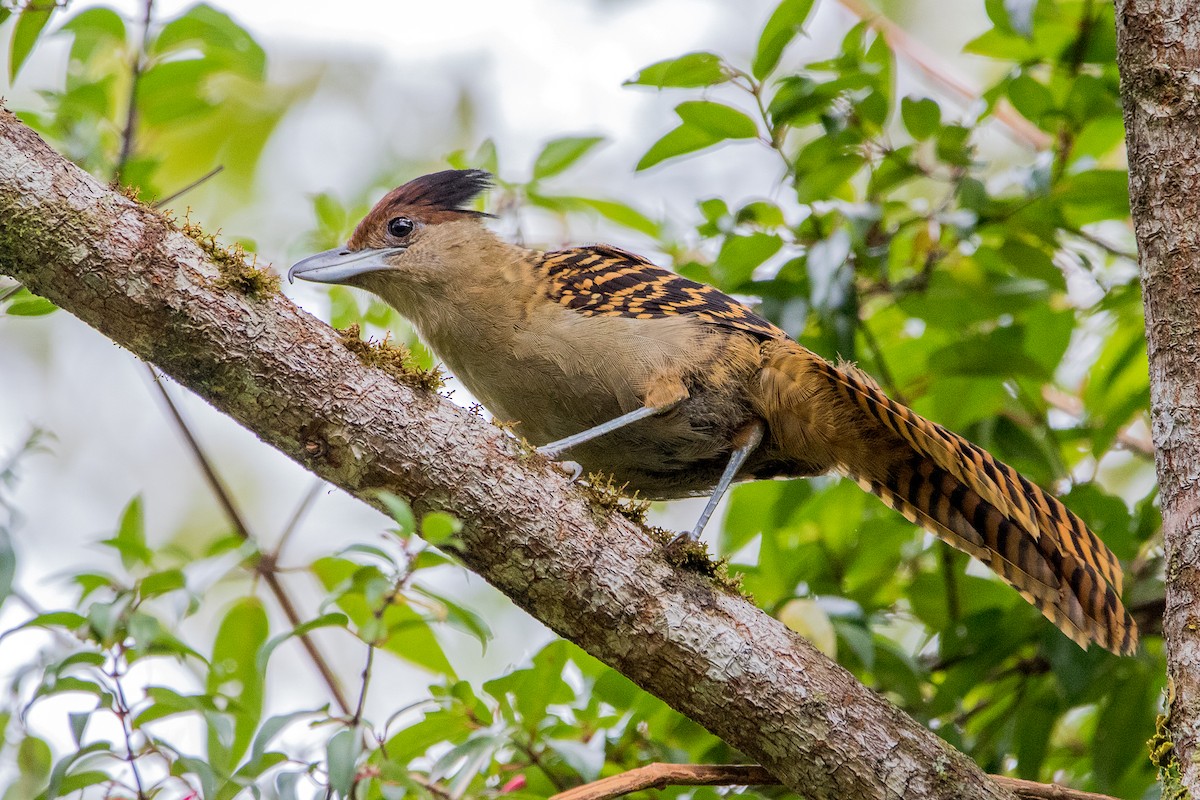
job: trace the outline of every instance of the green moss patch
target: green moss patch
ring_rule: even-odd
[[[440,370],[435,367],[427,369],[418,365],[409,348],[403,345],[389,345],[387,337],[382,341],[361,338],[361,329],[356,323],[338,331],[340,338],[346,347],[357,355],[364,364],[380,369],[399,381],[409,385],[429,391],[438,391],[444,384],[444,378]]]
[[[180,231],[198,244],[218,269],[220,276],[217,282],[218,287],[237,292],[253,300],[262,299],[279,293],[281,286],[280,276],[268,268],[258,267],[256,255],[248,255],[239,243],[227,246],[219,242],[216,235],[207,233],[198,225],[185,218],[183,224],[177,226]]]

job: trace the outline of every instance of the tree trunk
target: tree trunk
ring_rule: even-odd
[[[1164,631],[1173,697],[1169,707],[1169,725],[1184,783],[1193,797],[1200,797],[1200,761],[1197,746],[1200,733],[1200,535],[1200,389],[1196,380],[1200,366],[1200,19],[1195,0],[1118,0],[1116,7],[1118,50],[1130,171],[1130,200],[1140,256],[1150,374],[1152,424],[1167,562]]]
[[[865,687],[798,636],[739,596],[721,590],[710,579],[667,563],[660,543],[641,526],[588,504],[583,490],[501,431],[433,393],[414,388],[361,361],[331,328],[299,310],[285,297],[220,269],[201,247],[156,213],[115,193],[62,159],[9,113],[0,111],[0,273],[11,275],[168,374],[308,469],[371,504],[380,489],[411,498],[418,513],[441,508],[463,519],[464,561],[530,613],[760,762],[789,787],[809,798],[1009,798],[973,762]],[[257,298],[226,287],[240,284],[259,289]]]

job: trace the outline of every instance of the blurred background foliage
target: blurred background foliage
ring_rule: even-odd
[[[31,2],[0,5],[10,108],[74,162],[182,218],[193,207],[234,231],[226,237],[276,262],[339,244],[382,191],[431,168],[482,166],[499,179],[487,202],[503,234],[538,247],[606,237],[741,297],[817,353],[856,361],[894,396],[977,442],[1055,492],[1099,533],[1127,566],[1126,598],[1143,630],[1141,652],[1131,659],[1077,648],[999,581],[843,480],[768,482],[739,486],[710,535],[758,603],[989,771],[1135,798],[1159,796],[1147,750],[1165,685],[1160,620],[1163,593],[1141,304],[1128,208],[1112,5],[1091,0],[985,0],[980,30],[964,45],[980,88],[960,65],[857,1],[786,0],[762,6],[730,37],[645,65],[625,82],[654,112],[627,143],[557,126],[550,94],[537,146],[511,148],[489,136],[469,78],[423,108],[420,95],[397,100],[355,63],[337,77],[308,56],[283,55],[288,70],[269,69],[268,51],[230,10],[202,3],[169,11]],[[402,498],[390,498],[391,522],[333,496],[183,395],[110,353],[102,375],[72,357],[73,322],[18,286],[0,284],[0,339],[14,356],[1,362],[0,665],[7,679],[0,715],[4,800],[63,796],[174,797],[537,797],[652,761],[740,762],[722,742],[570,644],[554,638],[458,567],[452,555],[457,521],[442,514],[416,519]],[[343,126],[386,126],[394,99],[414,119],[442,129],[415,154],[400,147],[356,155],[355,141],[301,158],[355,164],[348,182],[262,208],[263,184],[299,168],[269,146],[332,85]],[[422,348],[402,319],[375,299],[345,288],[303,288],[295,296],[335,324]],[[121,425],[104,399],[131,397],[149,385],[165,404]],[[99,436],[104,456],[81,472],[68,452]],[[193,444],[162,455],[151,442],[181,433]],[[64,404],[83,422],[36,427]],[[598,191],[597,170],[621,174],[620,191]],[[638,4],[597,4],[634,24]],[[77,535],[54,527],[65,506],[75,510]],[[145,500],[111,472],[143,476]],[[207,482],[191,474],[196,456],[220,475]],[[36,93],[21,85],[44,51]],[[666,796],[714,796],[716,789],[674,788]],[[903,21],[913,10],[898,0],[882,10]]]

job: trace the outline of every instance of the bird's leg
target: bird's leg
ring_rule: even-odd
[[[765,426],[761,420],[755,420],[737,434],[735,440],[736,446],[719,481],[694,527],[690,532],[677,535],[670,544],[673,545],[686,539],[697,542],[721,499],[732,483],[749,454],[755,450],[761,442],[764,434]]]
[[[656,377],[647,388],[642,407],[588,429],[538,448],[539,453],[553,459],[573,447],[605,435],[633,423],[665,412],[677,406],[689,396],[687,388],[676,375],[663,374]]]
[[[665,412],[677,405],[682,400],[675,400],[663,405],[647,405],[627,413],[601,424],[543,446],[538,448],[539,453],[553,459],[573,447],[607,434],[625,426],[646,418]]]

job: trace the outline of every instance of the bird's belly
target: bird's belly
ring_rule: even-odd
[[[668,499],[706,494],[716,485],[729,460],[735,435],[757,418],[737,385],[713,386],[700,379],[689,385],[689,397],[667,412],[628,425],[566,451],[562,458],[580,463],[585,475],[598,472],[611,476],[617,485],[648,499]],[[576,375],[568,376],[545,364],[508,362],[505,380],[480,381],[481,373],[473,371],[474,379],[463,377],[464,384],[499,421],[516,423],[515,432],[538,446],[570,436],[615,418],[640,406],[633,396],[620,397],[608,387]],[[765,478],[797,473],[794,465],[775,464],[767,447],[751,456],[738,479]]]
[[[585,325],[559,307],[542,310],[549,318],[528,328],[543,331],[540,336],[509,337],[484,331],[469,340],[471,347],[460,346],[463,337],[431,338],[429,342],[473,395],[500,421],[517,423],[515,432],[539,446],[588,430],[641,407],[653,387],[672,380],[684,383],[687,398],[666,412],[631,424],[565,451],[562,458],[578,462],[586,472],[605,473],[648,499],[664,499],[705,494],[716,485],[730,457],[736,435],[757,418],[747,389],[760,367],[759,344],[754,338],[706,328],[688,317],[648,320],[623,317],[589,317]],[[776,466],[766,445],[749,458],[739,477],[767,477],[796,471]]]

